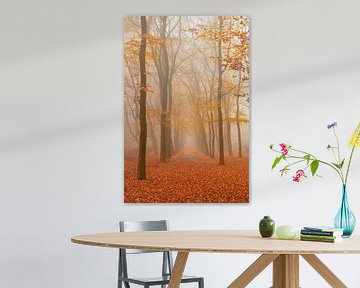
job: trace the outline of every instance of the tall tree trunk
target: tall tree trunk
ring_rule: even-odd
[[[212,84],[211,82],[210,89],[208,92],[207,86],[203,79],[203,77],[200,77],[201,81],[205,94],[205,102],[206,112],[203,113],[203,119],[206,118],[207,126],[207,136],[208,134],[207,140],[206,138],[208,149],[207,147],[208,152],[205,154],[211,157],[212,153],[212,139],[211,120],[211,113],[210,109],[211,105],[210,103],[212,91]],[[204,122],[204,127],[205,125],[205,120]],[[209,94],[209,99],[208,97]],[[206,133],[206,128],[205,131]]]
[[[179,144],[180,146],[179,139],[179,129],[176,127],[174,127],[174,155],[179,149]]]
[[[157,155],[159,154],[158,147],[157,134],[155,130],[153,120],[153,116],[151,112],[150,113],[149,108],[153,109],[154,106],[152,101],[151,101],[149,97],[147,97],[147,117],[148,129],[150,133],[150,139],[152,143],[152,149],[154,154]]]
[[[236,114],[237,124],[238,148],[238,155],[241,159],[242,155],[242,144],[241,129],[240,124],[241,126],[240,119],[240,95],[238,95],[237,98],[237,109]]]
[[[215,136],[216,138],[215,132],[214,117],[213,110],[213,106],[212,91],[210,94],[210,101],[209,99],[210,105],[210,116],[211,134],[211,146],[210,157],[213,158],[215,157]]]
[[[125,59],[125,66],[129,72],[128,74],[130,79],[125,78],[125,85],[132,87],[133,94],[129,95],[127,89],[125,89],[125,103],[124,107],[125,113],[125,118],[128,125],[130,134],[132,135],[138,145],[139,143],[140,127],[139,122],[140,118],[139,113],[139,101],[137,100],[139,96],[139,91],[138,86],[136,83],[133,69],[127,59]],[[134,123],[131,122],[133,119]],[[136,73],[138,74],[138,70]]]
[[[211,158],[212,152],[212,134],[210,120],[208,120],[208,136],[209,134],[208,139],[209,155]]]
[[[140,132],[139,151],[138,160],[137,175],[137,179],[141,180],[146,179],[146,159],[147,131],[146,108],[146,101],[147,87],[146,76],[147,78],[146,71],[146,65],[145,61],[146,53],[146,41],[147,27],[146,16],[141,16],[141,39],[139,56],[140,68]]]
[[[215,97],[216,102],[215,103],[215,107],[216,111],[215,110],[214,115],[215,122],[214,125],[215,129],[216,127],[215,131],[215,135],[214,140],[215,140],[214,151],[214,156],[215,156],[219,155],[215,152],[219,150],[219,136],[218,121],[218,117],[217,113],[216,114],[215,112],[216,112],[217,112],[217,99]]]
[[[200,142],[202,152],[206,154],[207,155],[209,155],[209,150],[206,133],[204,122],[203,118],[199,112],[197,114],[198,130],[198,134]]]
[[[201,103],[199,103],[198,95],[200,95],[201,94],[200,83],[201,82],[195,72],[194,67],[192,67],[194,84],[194,91],[192,91],[190,87],[188,87],[189,93],[190,96],[192,101],[192,105],[195,109],[194,117],[196,120],[197,125],[196,126],[196,134],[197,136],[199,149],[205,154],[209,156],[209,148],[207,140],[206,129],[204,118],[204,116],[201,110]]]
[[[231,125],[229,120],[227,118],[226,122],[227,130],[226,137],[227,135],[228,152],[231,157],[233,154],[232,144],[231,133]]]
[[[148,120],[148,124],[150,132],[150,136],[152,144],[154,154],[157,155],[158,155],[158,151],[157,142],[154,129],[153,124],[151,117],[151,116],[148,115],[147,120]]]
[[[241,130],[240,111],[240,103],[241,91],[242,73],[240,68],[239,73],[238,89],[237,94],[237,105],[236,116],[237,130],[238,148],[238,157],[241,158],[242,156],[242,139]]]
[[[167,162],[168,157],[167,153],[168,129],[168,92],[169,70],[169,63],[167,50],[166,45],[166,34],[167,16],[160,16],[161,23],[160,30],[160,36],[163,41],[160,50],[159,68],[158,70],[160,82],[161,111],[161,115],[160,124],[161,126],[160,131],[160,162]]]
[[[224,146],[223,127],[222,106],[222,84],[223,86],[222,79],[223,74],[222,65],[222,42],[223,22],[223,18],[224,17],[220,16],[219,23],[219,34],[217,43],[218,45],[218,83],[217,108],[218,118],[219,150],[219,164],[221,165],[225,165],[224,152]]]
[[[180,140],[181,137],[180,132],[180,124],[181,120],[179,116],[179,111],[181,111],[181,107],[179,99],[178,100],[176,104],[175,102],[176,106],[175,108],[177,112],[177,113],[174,114],[174,136],[174,154],[178,152],[180,148],[181,145]],[[179,88],[178,89],[179,91]],[[178,93],[179,95],[179,92]]]
[[[167,101],[167,97],[166,88],[165,90],[163,86],[160,93],[161,95],[161,104],[160,129],[160,162],[166,162],[167,160],[166,149],[166,145],[167,135],[166,137],[167,129],[167,118],[166,111]]]
[[[128,127],[128,130],[130,134],[138,145],[139,143],[139,133],[137,133],[137,129],[134,129],[131,124],[129,117],[129,113],[127,107],[129,106],[125,102],[124,109],[125,120]],[[138,124],[136,122],[135,124],[136,128]]]
[[[160,162],[165,162],[167,161],[166,148],[166,144],[167,136],[166,138],[167,128],[167,101],[167,97],[166,86],[162,85],[161,86],[163,87],[160,87],[161,107],[160,126]]]
[[[169,61],[172,65],[169,65],[169,69],[168,90],[168,107],[167,111],[168,119],[167,144],[167,159],[170,159],[173,154],[175,150],[174,145],[172,118],[173,116],[172,112],[173,108],[172,109],[173,101],[173,77],[176,70],[176,61],[178,53],[179,53],[181,44],[182,26],[181,16],[178,16],[178,22],[170,30],[174,30],[176,26],[179,26],[179,33],[177,36],[179,43],[175,49],[173,45],[170,45],[171,49]]]
[[[233,155],[232,143],[231,134],[231,126],[229,110],[230,104],[229,98],[228,100],[225,108],[226,122],[226,135],[228,147],[228,151],[229,155]]]
[[[166,158],[168,161],[171,157],[173,153],[174,149],[173,150],[172,130],[172,122],[171,118],[172,108],[172,74],[168,82],[168,93],[167,122],[166,142]]]

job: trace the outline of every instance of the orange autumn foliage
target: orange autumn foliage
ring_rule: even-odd
[[[194,151],[191,152],[191,158],[189,152],[185,153],[181,152],[174,157],[171,162],[165,163],[161,163],[155,158],[148,158],[148,179],[142,181],[136,180],[136,164],[135,157],[131,159],[128,154],[125,160],[125,190],[124,199],[126,203],[249,203],[249,175],[248,158],[229,158],[227,165],[223,166],[218,165],[216,159],[210,159],[204,155]]]

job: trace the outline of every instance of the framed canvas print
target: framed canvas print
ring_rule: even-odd
[[[124,203],[249,203],[249,198],[249,55],[250,51],[249,20],[248,16],[127,16],[124,20],[124,169]]]

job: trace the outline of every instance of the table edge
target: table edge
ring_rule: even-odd
[[[97,247],[105,248],[126,249],[137,249],[141,250],[162,251],[182,252],[211,253],[217,253],[240,254],[292,254],[294,255],[311,254],[360,254],[360,249],[356,250],[348,251],[349,250],[338,251],[320,250],[314,251],[308,250],[304,251],[298,250],[276,250],[272,251],[259,249],[217,249],[193,248],[189,249],[177,247],[165,246],[159,247],[159,246],[131,244],[123,244],[103,243],[94,241],[75,239],[82,235],[71,237],[71,242],[75,244]],[[328,245],[337,245],[332,243]]]

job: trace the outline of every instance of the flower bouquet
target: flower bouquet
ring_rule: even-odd
[[[334,220],[335,227],[344,229],[344,236],[350,237],[355,227],[356,222],[355,218],[348,205],[347,192],[347,185],[351,163],[352,163],[353,155],[356,147],[360,147],[360,122],[351,137],[349,143],[351,150],[348,160],[342,157],[339,145],[339,139],[336,132],[337,123],[335,122],[326,126],[328,129],[333,131],[335,139],[335,145],[328,145],[327,148],[332,154],[335,162],[329,162],[318,158],[309,152],[297,149],[290,144],[280,143],[279,145],[279,149],[276,149],[273,144],[269,146],[271,150],[279,154],[275,159],[272,166],[272,170],[281,163],[285,164],[280,170],[281,176],[285,175],[295,167],[303,166],[299,169],[296,169],[292,179],[295,182],[301,182],[309,176],[307,175],[318,176],[317,172],[320,164],[330,168],[337,174],[341,181],[342,185],[342,204]]]

